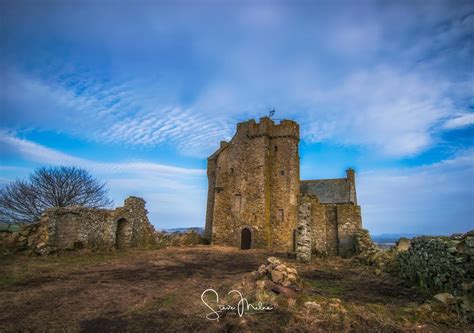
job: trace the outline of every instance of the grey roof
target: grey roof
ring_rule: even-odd
[[[306,194],[310,194],[314,195],[318,198],[321,203],[350,203],[350,182],[345,178],[341,178],[339,179],[331,179],[313,180],[309,180],[301,181],[300,188],[301,193]]]

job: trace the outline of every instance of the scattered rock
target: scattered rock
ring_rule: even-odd
[[[311,310],[320,311],[321,309],[321,305],[313,301],[308,301],[304,303],[304,306],[309,309]]]
[[[448,293],[440,293],[434,296],[434,298],[440,302],[447,305],[451,305],[456,303],[456,299],[455,298],[452,294]]]

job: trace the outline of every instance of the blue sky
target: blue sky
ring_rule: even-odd
[[[346,167],[356,168],[359,200],[362,207],[364,225],[374,234],[398,232],[444,234],[474,229],[474,70],[474,5],[471,1],[100,1],[1,1],[0,26],[0,184],[25,177],[39,165],[79,165],[105,181],[117,206],[127,195],[137,195],[145,198],[151,221],[158,228],[203,226],[207,191],[206,159],[218,146],[220,140],[231,139],[237,122],[264,116],[270,108],[276,108],[276,117],[299,121],[301,130],[301,175],[303,179],[343,177]]]

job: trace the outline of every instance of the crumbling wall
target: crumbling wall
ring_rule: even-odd
[[[341,257],[349,257],[355,254],[355,236],[356,232],[362,228],[360,207],[356,206],[351,203],[345,204],[338,204],[337,207],[338,248],[338,252]]]
[[[312,252],[318,255],[327,255],[327,224],[326,209],[324,205],[320,204],[318,198],[313,196],[308,195],[310,199],[311,205],[311,228],[312,248]]]
[[[311,229],[312,218],[311,213],[311,198],[306,195],[300,195],[299,200],[298,224],[297,228],[296,245],[296,256],[297,260],[304,262],[311,262],[311,254],[312,250],[311,241],[312,236]]]
[[[473,287],[474,275],[474,231],[471,231],[466,234],[460,234],[449,237],[421,237],[412,239],[410,247],[406,250],[397,252],[394,261],[393,271],[400,277],[420,286],[425,289],[433,293],[444,292],[449,292],[456,296],[467,295],[474,301],[474,291]]]
[[[127,222],[129,227],[128,235],[125,239],[123,247],[148,247],[156,244],[155,230],[148,220],[144,200],[136,197],[130,197],[125,200],[124,206],[113,210],[88,208],[77,206],[47,209],[42,215],[38,223],[24,226],[15,237],[15,247],[21,251],[30,251],[41,255],[64,250],[72,250],[84,248],[95,250],[110,250],[117,247],[117,227],[120,220]]]

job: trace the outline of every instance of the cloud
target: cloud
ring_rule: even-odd
[[[147,202],[147,208],[150,212],[150,219],[157,226],[161,228],[169,228],[177,226],[202,226],[204,222],[206,190],[205,192],[206,183],[205,170],[200,169],[184,168],[143,161],[134,161],[114,163],[110,162],[100,162],[76,157],[38,144],[27,140],[17,138],[6,133],[0,132],[0,146],[3,154],[15,155],[26,161],[34,162],[38,165],[71,165],[85,168],[102,180],[107,182],[110,193],[116,204],[120,204],[125,197],[132,195],[143,197]],[[1,165],[0,172],[5,175],[15,167]],[[5,184],[13,179],[6,177],[0,177],[0,183]],[[21,167],[22,175],[33,169]],[[20,171],[15,169],[15,173],[17,177]]]
[[[67,132],[83,139],[119,145],[147,147],[171,147],[186,155],[204,157],[217,148],[217,142],[232,137],[235,122],[265,115],[269,108],[277,108],[277,118],[293,118],[302,123],[302,139],[308,142],[329,141],[333,143],[368,146],[383,154],[398,157],[415,155],[435,145],[439,132],[450,128],[439,125],[472,102],[470,60],[473,52],[472,35],[473,5],[468,3],[452,5],[449,1],[378,4],[368,1],[342,6],[322,1],[313,3],[301,2],[243,3],[230,6],[211,2],[168,6],[158,3],[145,3],[132,7],[125,2],[113,7],[81,4],[81,8],[59,5],[29,8],[28,16],[22,15],[25,6],[9,6],[4,35],[12,37],[1,60],[7,89],[2,90],[2,119],[7,126],[20,131],[30,127]],[[51,45],[52,40],[64,41],[59,45]]]
[[[474,228],[474,149],[470,148],[447,160],[424,166],[390,170],[375,170],[371,172],[363,172],[358,177],[358,199],[363,211],[364,225],[374,234],[392,232],[397,233],[401,231],[424,234],[428,233],[437,234],[448,234],[458,232],[465,232]]]
[[[444,128],[449,129],[456,129],[466,127],[474,124],[474,113],[462,113],[464,114],[460,114],[453,118],[448,120],[444,123]]]

